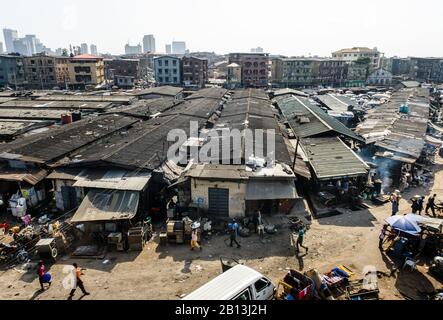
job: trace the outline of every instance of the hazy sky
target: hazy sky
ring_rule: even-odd
[[[20,35],[36,34],[49,48],[68,47],[70,43],[78,45],[83,42],[96,44],[100,52],[123,53],[125,44],[129,41],[133,44],[141,43],[144,34],[155,34],[158,51],[164,52],[166,43],[176,40],[184,40],[191,51],[214,51],[220,53],[249,51],[253,47],[261,46],[271,54],[328,56],[332,51],[345,47],[358,46],[377,47],[388,56],[443,56],[443,0],[374,0],[370,1],[356,0],[222,0],[165,0],[161,1],[141,0],[42,0],[36,1],[24,0],[4,1],[0,4],[0,27],[17,29]],[[1,32],[0,41],[4,43]]]

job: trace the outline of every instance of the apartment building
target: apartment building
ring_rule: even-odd
[[[229,64],[233,63],[237,64],[241,67],[242,71],[242,85],[245,87],[267,87],[269,79],[269,54],[265,53],[230,53],[229,56]]]
[[[182,60],[182,78],[184,86],[191,87],[203,88],[208,80],[208,60],[195,57],[191,56],[185,56]]]
[[[25,75],[23,63],[23,57],[19,55],[13,54],[5,54],[0,56],[0,87],[6,87],[8,86],[14,89],[20,88],[24,85],[25,81]]]
[[[156,84],[160,86],[163,85],[174,85],[179,86],[182,82],[182,74],[181,72],[182,68],[181,63],[181,59],[177,57],[165,55],[166,56],[162,56],[154,58],[154,69]]]
[[[354,62],[362,58],[370,58],[370,64],[369,66],[371,71],[375,70],[381,67],[381,59],[384,55],[375,48],[371,49],[366,47],[354,47],[352,48],[348,48],[342,49],[332,53],[332,58],[341,60],[345,61],[349,63]]]
[[[96,56],[90,55],[85,54],[76,56],[69,59],[68,67],[69,71],[70,85],[75,88],[85,88],[88,86],[94,86],[102,84],[105,82],[104,62],[102,58]]]

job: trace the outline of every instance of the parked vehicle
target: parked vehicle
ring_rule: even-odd
[[[275,287],[269,279],[260,273],[246,266],[238,264],[225,272],[198,289],[186,296],[183,300],[238,300],[242,301],[253,300],[269,300],[273,299],[275,291]]]

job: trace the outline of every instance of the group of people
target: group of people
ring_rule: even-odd
[[[73,268],[74,275],[76,280],[75,285],[70,292],[69,297],[68,299],[72,299],[74,295],[77,288],[77,287],[81,289],[83,295],[90,295],[90,293],[86,291],[83,282],[80,275],[84,275],[82,271],[85,270],[80,268],[77,264],[78,263],[73,263],[74,270]],[[40,287],[41,287],[40,291],[45,291],[44,284],[48,284],[48,290],[51,285],[52,281],[51,280],[51,276],[46,270],[46,268],[43,261],[39,261],[37,269],[37,274],[39,279]]]
[[[421,215],[424,209],[425,214],[429,214],[429,211],[431,211],[433,217],[437,217],[436,214],[437,205],[436,204],[436,200],[437,194],[433,194],[433,195],[429,197],[427,201],[425,207],[425,196],[421,196],[417,195],[410,199],[412,203],[411,206],[412,213]],[[391,210],[392,215],[396,215],[399,210],[399,204],[401,197],[400,190],[396,190],[390,195],[390,200],[392,207],[392,212]]]

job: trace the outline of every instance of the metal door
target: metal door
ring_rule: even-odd
[[[220,216],[229,217],[229,189],[214,188],[210,188],[208,189],[209,201],[209,208],[208,213],[214,215]]]
[[[70,186],[62,186],[61,189],[63,199],[64,207],[65,210],[70,210],[76,208],[78,205],[77,196],[75,188]]]

